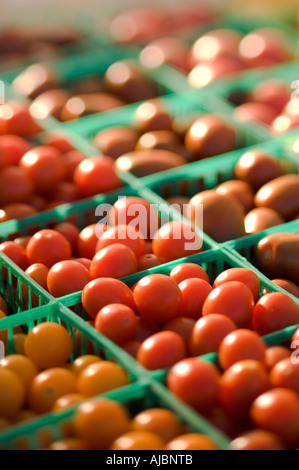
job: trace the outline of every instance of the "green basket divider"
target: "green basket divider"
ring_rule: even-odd
[[[0,293],[4,300],[6,301],[10,315],[18,313],[25,309],[48,304],[53,300],[53,297],[38,284],[33,280],[4,254],[0,252]]]

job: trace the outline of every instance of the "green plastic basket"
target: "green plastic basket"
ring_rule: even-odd
[[[24,312],[15,317],[11,317],[0,321],[0,331],[8,330],[8,353],[14,353],[13,338],[13,328],[19,326],[27,333],[36,325],[46,321],[59,323],[66,327],[72,336],[74,349],[71,361],[80,355],[88,353],[88,347],[92,344],[94,348],[94,353],[106,359],[115,361],[127,371],[130,379],[133,383],[125,387],[100,395],[123,403],[130,410],[133,415],[144,409],[159,406],[165,407],[174,411],[183,423],[187,425],[190,431],[203,433],[209,435],[222,448],[227,448],[229,441],[222,433],[209,424],[206,420],[196,413],[170,393],[132,358],[111,342],[58,302],[55,302],[47,306]],[[72,419],[78,407],[78,404],[63,412],[49,413],[43,416],[35,418],[28,422],[15,426],[0,433],[0,448],[9,449],[36,449],[41,447],[41,441],[46,432],[50,442],[63,437],[64,426]],[[81,351],[77,350],[76,331],[80,332],[81,338]]]

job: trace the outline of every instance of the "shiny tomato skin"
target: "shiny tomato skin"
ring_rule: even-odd
[[[118,177],[115,170],[115,163],[113,159],[109,157],[104,156],[100,157],[86,158],[78,165],[74,173],[74,181],[82,197],[90,197],[97,194],[106,193],[117,189],[121,186],[121,182]]]
[[[192,356],[199,356],[213,352],[217,352],[222,341],[228,334],[237,329],[237,327],[229,317],[217,314],[211,314],[201,318],[195,323],[189,342],[190,351]]]
[[[0,166],[1,170],[4,166],[13,165],[18,165],[21,158],[27,152],[31,149],[31,145],[24,139],[18,136],[12,135],[4,135],[0,137]]]
[[[126,305],[133,309],[135,308],[134,299],[132,292],[128,286],[119,280],[111,278],[99,278],[88,283],[83,290],[82,295],[82,303],[85,310],[94,320],[99,311],[104,307],[112,303],[118,303]]]
[[[29,203],[33,195],[34,187],[32,180],[28,176],[22,168],[14,166],[7,166],[1,171],[0,176],[0,202],[1,206],[14,203]]]
[[[230,443],[230,447],[234,450],[241,450],[245,451],[256,450],[286,450],[280,438],[276,435],[272,433],[266,431],[256,430],[252,430],[254,431],[247,432],[236,438]]]
[[[88,270],[80,263],[76,261],[70,260],[66,260],[60,262],[53,265],[48,274],[47,281],[47,285],[50,293],[55,297],[60,297],[83,290],[86,285],[91,281],[91,277]]]
[[[202,279],[209,283],[210,283],[210,280],[208,275],[204,269],[200,266],[196,264],[192,263],[184,263],[179,265],[172,269],[170,273],[170,277],[176,281],[179,284],[185,280],[192,278],[197,278]]]
[[[152,274],[141,279],[137,284],[134,290],[134,297],[137,310],[140,316],[146,319],[162,324],[178,316],[182,297],[178,285],[171,279],[167,276],[162,274]]]
[[[249,360],[244,360],[234,364],[224,372],[220,380],[220,401],[225,410],[239,418],[242,417],[246,418],[253,402],[258,396],[267,391],[270,387],[270,383],[267,371],[264,365],[257,361]]]
[[[127,246],[119,243],[107,246],[96,253],[92,260],[90,268],[90,272],[92,279],[103,277],[112,277],[118,279],[131,275],[137,272],[137,260],[134,252]]]
[[[154,236],[152,246],[154,254],[164,262],[168,262],[200,252],[202,248],[202,241],[189,224],[184,222],[176,221],[174,222],[170,222],[162,226]]]
[[[220,374],[217,368],[214,364],[196,359],[196,358],[182,360],[172,367],[167,378],[167,383],[169,390],[189,405],[202,412],[206,412],[211,408],[217,404],[218,399]]]
[[[254,297],[254,299],[256,302],[259,298],[261,288],[261,284],[257,274],[250,270],[245,268],[232,268],[225,271],[219,275],[216,279],[214,283],[214,287],[217,287],[224,283],[232,281],[236,281],[244,283],[251,291]]]
[[[97,243],[96,248],[96,252],[97,252],[106,247],[113,244],[118,244],[120,243],[130,248],[135,254],[137,258],[138,258],[144,254],[145,247],[145,243],[144,239],[140,233],[136,231],[134,227],[127,225],[119,225],[114,227],[108,228],[100,237]]]
[[[299,394],[299,363],[293,361],[290,357],[282,360],[275,365],[272,369],[270,373],[270,380],[273,387],[284,388],[288,389],[293,390]]]
[[[122,344],[126,342],[132,341],[135,337],[137,329],[137,319],[134,311],[126,305],[120,304],[109,304],[101,309],[97,315],[95,321],[95,329],[114,342],[118,344]]]
[[[179,286],[182,296],[180,311],[180,316],[183,316],[195,319],[196,320],[200,318],[202,314],[202,309],[205,301],[208,296],[213,290],[210,284],[202,279],[194,278],[190,278],[180,283]]]
[[[285,328],[292,325],[299,323],[299,308],[293,299],[286,294],[278,292],[264,295],[255,306],[253,314],[253,325],[255,330],[261,335],[266,335]]]
[[[137,360],[142,366],[150,370],[155,370],[167,368],[175,364],[186,357],[186,347],[181,337],[177,333],[169,331],[162,331],[150,337],[142,343],[137,353]]]
[[[41,263],[50,268],[58,262],[70,259],[71,255],[71,248],[70,244],[63,235],[56,231],[48,229],[44,229],[32,236],[26,248],[26,253],[29,263],[30,264]]]
[[[252,318],[254,306],[254,298],[249,288],[241,282],[235,281],[231,281],[221,285],[213,290],[206,300],[204,304],[202,312],[203,316],[216,313],[226,315],[240,328],[250,328],[252,322]]]
[[[233,364],[243,360],[255,360],[264,364],[265,362],[266,345],[262,338],[255,332],[244,329],[240,329],[234,331],[225,337],[221,343],[219,349],[219,362],[222,368],[225,370],[232,366]]]

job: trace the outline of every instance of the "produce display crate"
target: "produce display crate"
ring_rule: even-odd
[[[9,340],[8,353],[14,353],[13,338],[13,328],[20,327],[26,332],[30,331],[34,326],[46,321],[55,322],[65,326],[72,336],[74,347],[72,360],[81,355],[86,354],[91,343],[94,348],[95,354],[99,355],[105,359],[114,361],[126,370],[132,383],[126,386],[101,395],[119,402],[125,405],[133,415],[144,409],[160,406],[173,410],[182,422],[187,425],[190,431],[207,434],[218,443],[219,447],[224,449],[228,447],[229,441],[223,434],[212,426],[208,422],[171,394],[132,358],[78,317],[60,303],[55,302],[47,306],[20,313],[19,315],[0,320],[0,331],[7,330]],[[66,411],[51,413],[35,418],[25,423],[15,426],[0,433],[0,448],[19,450],[35,449],[47,447],[52,441],[63,438],[65,427],[77,411],[77,404]],[[76,340],[76,332],[80,332],[81,340],[81,349],[79,352]]]
[[[294,141],[299,137],[299,131],[295,129],[283,137],[274,139],[267,127],[256,123],[245,124],[237,122],[233,115],[234,108],[227,100],[228,95],[233,89],[249,90],[266,77],[281,78],[288,83],[297,79],[298,63],[289,63],[276,67],[243,72],[232,78],[222,79],[200,90],[191,89],[185,74],[173,67],[166,65],[156,70],[143,69],[138,61],[141,49],[134,46],[116,46],[95,27],[81,44],[60,49],[65,56],[47,62],[56,72],[59,79],[67,86],[77,79],[97,74],[103,75],[109,66],[117,60],[129,59],[157,84],[163,105],[174,118],[188,123],[205,113],[214,113],[220,116],[236,130],[236,151],[138,179],[130,173],[121,173],[120,177],[124,185],[119,191],[63,205],[22,220],[13,220],[0,224],[0,242],[14,239],[19,236],[26,236],[64,221],[74,222],[80,229],[96,221],[95,210],[99,204],[113,204],[119,197],[138,196],[153,204],[164,204],[159,214],[173,220],[184,220],[179,212],[171,210],[165,199],[171,196],[192,196],[205,189],[210,189],[223,182],[233,178],[235,165],[243,153],[252,148],[264,149],[275,157],[287,173],[299,173],[299,158],[293,150]],[[131,382],[128,386],[110,392],[104,395],[125,405],[133,415],[144,409],[160,406],[173,410],[190,431],[203,433],[209,436],[223,449],[228,449],[230,439],[215,428],[205,419],[169,392],[165,385],[168,370],[148,372],[133,358],[85,322],[86,314],[82,306],[80,292],[56,299],[43,289],[3,254],[0,252],[0,294],[8,304],[10,316],[0,320],[0,331],[8,329],[8,353],[14,353],[13,338],[13,329],[20,326],[25,333],[43,321],[53,321],[64,325],[71,333],[74,347],[72,359],[88,352],[91,344],[96,354],[109,360],[114,360],[128,372]],[[157,273],[169,274],[174,267],[184,262],[192,262],[200,265],[206,270],[212,282],[223,270],[233,267],[245,267],[254,271],[259,277],[262,287],[261,293],[266,289],[272,292],[285,292],[277,286],[258,269],[255,254],[256,245],[266,235],[280,232],[299,233],[299,221],[294,221],[251,236],[221,244],[217,243],[199,229],[195,229],[203,240],[203,249],[201,253],[155,267],[122,279],[130,287],[145,275]],[[98,131],[111,127],[133,125],[138,102],[107,112],[81,118],[77,121],[62,123],[51,117],[40,122],[44,132],[59,132],[73,144],[74,148],[91,157],[100,154],[91,141]],[[49,443],[62,437],[66,426],[73,417],[78,405],[60,413],[51,413],[13,427],[0,433],[0,449],[34,449],[47,447]],[[242,21],[227,18],[202,28],[186,32],[185,38],[191,44],[200,34],[215,28],[233,28],[245,34],[265,23]],[[13,100],[21,99],[29,105],[31,101],[17,95],[12,85],[14,78],[28,65],[28,61],[16,63],[15,70],[0,69],[0,79],[4,81],[6,88],[6,98]],[[268,345],[281,344],[291,339],[299,324],[264,337]],[[298,57],[299,34],[289,26],[270,22],[268,26],[275,26],[283,30],[288,38],[293,57]],[[217,364],[217,354],[208,354],[200,358]],[[37,144],[42,142],[43,133],[32,141]],[[76,339],[76,331],[81,335],[80,348]],[[28,303],[24,295],[24,288],[28,290]],[[88,25],[88,21],[82,18],[82,24]],[[298,305],[299,300],[292,297]]]

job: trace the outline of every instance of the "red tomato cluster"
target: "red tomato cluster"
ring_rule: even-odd
[[[219,351],[219,367],[212,363],[195,358],[184,359],[175,364],[170,370],[167,379],[167,384],[170,390],[178,397],[204,415],[215,425],[229,436],[234,439],[231,444],[232,448],[240,450],[279,450],[296,448],[299,444],[299,366],[297,346],[291,343],[291,349],[283,346],[275,346],[267,348],[266,343],[255,332],[244,329],[236,329],[224,337],[220,344]],[[297,341],[299,334],[299,329],[293,335],[292,341]]]
[[[80,199],[115,190],[121,186],[121,182],[117,176],[113,160],[108,157],[100,157],[88,158],[83,154],[77,151],[62,137],[50,135],[45,138],[43,145],[37,146],[24,138],[31,137],[41,131],[39,127],[30,116],[26,107],[13,103],[0,106],[0,205],[1,209],[0,222],[32,216],[38,212],[53,208],[64,203],[71,203]]]

